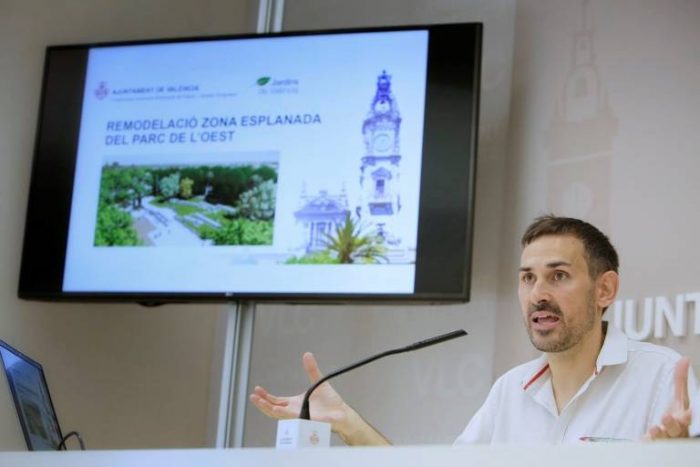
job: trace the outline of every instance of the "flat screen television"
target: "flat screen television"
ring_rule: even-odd
[[[440,25],[54,46],[47,49],[20,273],[19,296],[26,299],[152,302],[253,300],[260,301],[469,301],[482,29],[480,24]]]

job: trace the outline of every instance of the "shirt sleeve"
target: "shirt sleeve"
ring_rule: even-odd
[[[494,422],[498,409],[500,388],[502,384],[500,378],[492,387],[484,403],[469,422],[464,430],[454,443],[454,446],[472,444],[490,444],[493,438],[494,426]]]

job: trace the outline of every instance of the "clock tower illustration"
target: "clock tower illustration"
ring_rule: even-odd
[[[400,134],[401,118],[397,101],[391,90],[391,76],[385,70],[376,79],[376,91],[370,102],[369,110],[362,123],[361,131],[364,144],[363,152],[360,156],[359,175],[349,187],[343,182],[338,191],[321,190],[315,195],[308,195],[304,183],[300,199],[302,207],[293,213],[300,228],[301,242],[295,253],[308,254],[328,248],[328,237],[344,224],[348,216],[358,227],[358,232],[372,237],[376,243],[382,246],[382,263],[406,264],[415,262],[415,247],[405,244],[401,227],[402,206],[401,193],[401,165]]]
[[[400,181],[400,168],[401,158],[399,137],[401,120],[397,102],[391,90],[391,77],[384,70],[377,80],[376,92],[370,104],[370,109],[362,125],[362,133],[364,138],[365,154],[361,159],[360,174],[360,197],[356,212],[361,221],[376,226],[376,233],[390,246],[400,246],[401,240],[395,233],[394,225],[401,210]]]

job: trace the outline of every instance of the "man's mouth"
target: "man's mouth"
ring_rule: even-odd
[[[560,320],[559,316],[554,313],[546,311],[535,311],[530,314],[530,320],[532,324],[534,329],[544,331],[550,330],[555,328],[559,324]]]

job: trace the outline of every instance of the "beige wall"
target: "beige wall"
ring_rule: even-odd
[[[250,31],[254,16],[245,0],[90,0],[1,0],[0,9],[0,265],[0,338],[43,363],[63,430],[80,430],[90,448],[195,447],[207,445],[209,387],[215,323],[222,306],[168,306],[156,309],[148,309],[133,305],[50,304],[19,301],[16,296],[25,212],[45,46],[53,44],[245,32]],[[26,449],[5,378],[0,375],[0,450]]]

